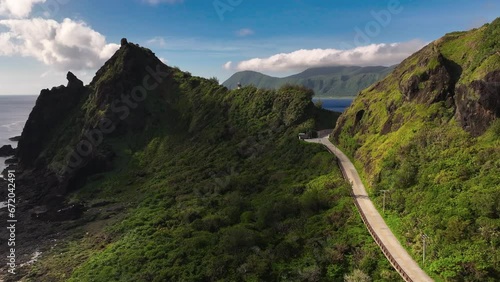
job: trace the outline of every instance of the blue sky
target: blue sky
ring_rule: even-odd
[[[397,63],[429,42],[451,31],[472,29],[500,16],[500,2],[493,0],[425,0],[421,1],[401,0],[366,1],[330,0],[284,0],[280,1],[242,0],[25,0],[0,0],[0,94],[38,94],[40,89],[65,84],[65,73],[70,70],[88,84],[96,71],[115,51],[122,37],[151,49],[168,64],[204,77],[217,76],[221,82],[237,71],[249,69],[279,76],[296,73],[310,67],[339,64],[360,65],[389,65]]]

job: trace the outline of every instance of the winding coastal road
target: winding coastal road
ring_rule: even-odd
[[[356,169],[348,157],[328,140],[328,135],[324,136],[326,131],[321,131],[319,138],[311,139],[306,139],[306,142],[322,144],[332,153],[338,158],[338,162],[345,179],[351,183],[352,187],[352,193],[355,203],[362,218],[370,233],[385,255],[391,264],[405,281],[433,281],[418,265],[401,245],[374,206],[368,195]]]

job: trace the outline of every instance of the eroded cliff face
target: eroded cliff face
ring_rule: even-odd
[[[450,62],[440,53],[434,50],[431,52],[425,52],[426,50],[422,52],[423,58],[414,66],[401,72],[399,85],[399,89],[406,101],[413,101],[418,103],[429,104],[435,103],[441,101],[446,101],[454,97],[454,90],[456,79],[451,72]],[[420,73],[413,74],[406,80],[403,79],[406,73],[412,73],[418,68],[427,68],[428,65],[429,68]],[[432,45],[426,48],[431,49]]]
[[[45,163],[41,155],[44,147],[53,135],[55,133],[55,129],[63,125],[66,120],[76,107],[81,104],[88,95],[88,90],[78,78],[71,72],[67,73],[68,86],[61,86],[42,90],[30,115],[27,121],[19,141],[17,154],[21,167],[26,168],[42,167]]]
[[[454,118],[459,122],[463,129],[467,131],[474,136],[480,136],[487,130],[492,121],[500,116],[500,70],[494,70],[487,73],[482,78],[474,80],[470,82],[459,82],[463,71],[462,66],[455,62],[444,57],[442,53],[438,53],[434,56],[429,58],[425,56],[420,59],[417,67],[424,67],[429,66],[431,67],[421,73],[412,75],[409,79],[404,80],[404,75],[408,70],[402,72],[400,78],[399,89],[405,100],[427,105],[429,106],[435,103],[441,102],[445,102],[447,107],[455,112]],[[498,54],[493,54],[492,57],[498,57]],[[424,51],[418,55],[425,55]],[[409,71],[415,70],[411,68]]]
[[[451,114],[461,127],[473,136],[480,136],[486,131],[494,120],[500,117],[500,46],[498,32],[500,24],[500,19],[479,29],[468,32],[452,33],[430,44],[404,61],[385,79],[362,92],[347,112],[339,119],[334,134],[334,139],[339,143],[342,132],[349,133],[352,137],[358,133],[377,132],[383,135],[396,131],[405,123],[417,118],[420,107],[428,109],[442,107],[442,109],[429,113],[428,119],[435,119],[448,118]],[[403,107],[416,113],[405,113],[399,109]]]
[[[500,70],[495,70],[485,75],[483,79],[473,81],[467,85],[459,85],[456,90],[456,94],[454,98],[455,106],[455,117],[462,127],[474,136],[479,136],[483,134],[494,120],[500,117]]]

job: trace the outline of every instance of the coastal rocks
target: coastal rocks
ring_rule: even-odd
[[[6,157],[15,155],[16,151],[11,145],[5,145],[0,148],[0,157]]]
[[[6,160],[5,163],[7,165],[16,165],[18,163],[18,159],[16,158],[10,158]]]
[[[57,222],[58,221],[66,221],[79,219],[83,215],[84,209],[85,211],[84,205],[80,204],[72,204],[59,208],[51,208],[47,206],[38,206],[33,209],[31,213],[31,218],[43,221]]]
[[[8,193],[7,189],[0,189],[0,198],[1,198],[3,202],[4,200],[2,199],[6,199]],[[0,177],[0,187],[7,187],[9,182],[4,178],[2,177]]]
[[[80,103],[88,90],[83,86],[83,82],[79,80],[70,71],[67,75],[68,83],[66,87],[62,86],[57,87],[50,90],[46,89],[42,90],[24,128],[23,132],[19,141],[17,156],[22,167],[27,168],[31,168],[35,166],[35,161],[39,158],[45,143],[50,141],[57,134],[57,130],[66,122],[75,107]],[[68,127],[64,130],[71,130]]]
[[[21,136],[17,136],[9,138],[10,141],[17,142],[20,140]]]

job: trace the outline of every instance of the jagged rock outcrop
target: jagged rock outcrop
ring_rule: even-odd
[[[83,86],[83,82],[78,79],[75,75],[70,72],[67,74],[68,86],[61,86],[42,90],[30,115],[27,121],[19,141],[17,154],[20,164],[23,168],[42,167],[47,164],[41,155],[48,144],[54,136],[57,131],[67,120],[77,105],[81,104],[84,98],[87,94],[87,89]]]
[[[371,131],[375,131],[383,135],[397,131],[404,123],[409,121],[412,117],[397,110],[409,103],[423,104],[429,107],[436,107],[441,104],[450,111],[440,110],[430,115],[429,119],[447,119],[450,112],[463,128],[473,136],[478,136],[484,133],[495,119],[500,118],[500,71],[496,66],[500,60],[497,31],[500,25],[500,19],[477,30],[453,33],[431,43],[404,61],[385,79],[362,92],[353,106],[357,108],[355,112],[349,112],[340,117],[333,135],[338,142],[343,127],[348,127],[350,134],[354,135],[358,132],[365,133]],[[467,47],[462,46],[460,41],[474,33],[486,38],[478,41],[469,42]],[[373,99],[380,93],[385,93],[385,109],[374,109],[371,105],[382,101]],[[361,120],[358,114],[362,112],[365,118]],[[349,120],[353,118],[354,122],[351,126]],[[476,46],[471,49],[472,44]]]
[[[17,142],[19,141],[21,136],[16,136],[9,138],[10,141]]]
[[[8,165],[13,165],[18,163],[18,159],[16,158],[10,158],[6,160],[5,159],[5,164]]]
[[[11,145],[5,145],[0,148],[0,157],[6,157],[14,155],[16,151]]]
[[[99,69],[90,85],[86,86],[71,71],[67,75],[68,85],[42,90],[29,117],[20,139],[16,156],[19,161],[19,167],[25,171],[30,170],[30,182],[34,189],[29,189],[27,198],[33,199],[37,204],[49,207],[48,214],[59,215],[54,210],[63,209],[62,196],[81,187],[89,176],[112,169],[115,154],[111,145],[107,143],[108,138],[115,138],[129,133],[140,134],[151,122],[151,114],[143,102],[162,83],[166,82],[171,69],[162,63],[150,50],[129,42],[123,39],[121,48]],[[169,110],[167,105],[163,110]]]
[[[429,64],[433,64],[429,68],[422,72],[414,73],[409,79],[400,81],[399,85],[399,89],[407,101],[414,101],[420,103],[432,104],[441,101],[446,101],[452,99],[454,94],[454,84],[456,83],[456,79],[449,70],[446,60],[440,52],[426,57],[411,69],[406,71],[415,71],[416,68],[426,68]],[[404,75],[407,72],[403,72]]]
[[[460,85],[456,90],[455,102],[456,110],[455,116],[464,129],[468,131],[474,136],[478,136],[485,132],[493,120],[500,118],[500,70],[499,70],[488,73],[482,80],[474,80],[468,85]]]

